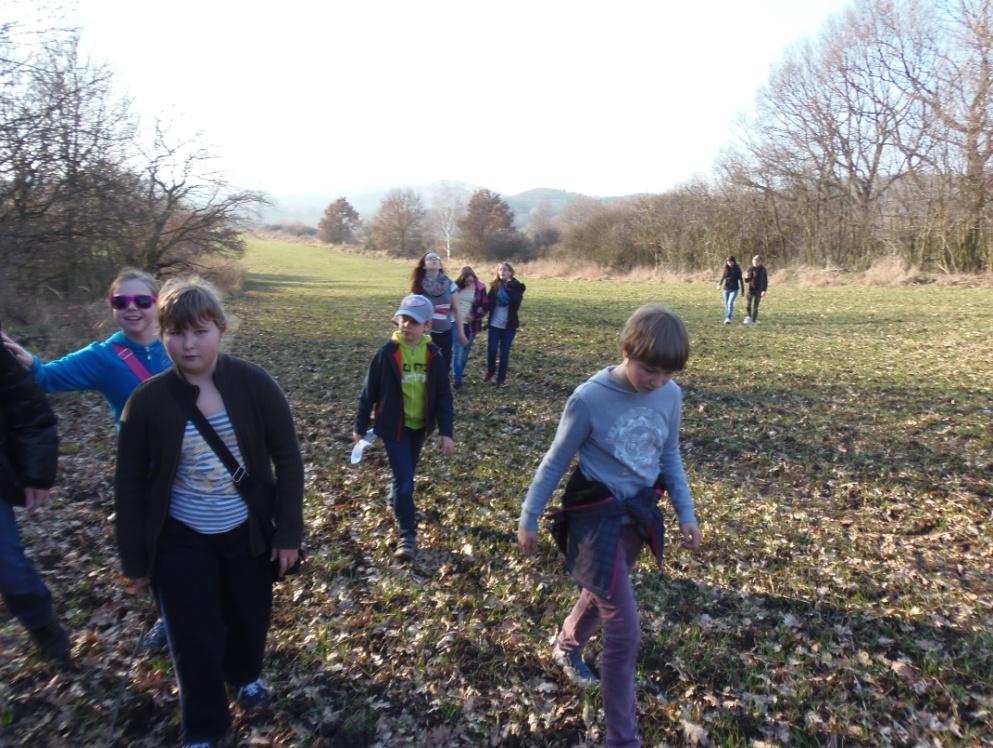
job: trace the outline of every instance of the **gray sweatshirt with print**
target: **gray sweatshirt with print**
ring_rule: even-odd
[[[576,389],[566,403],[554,440],[539,466],[523,504],[518,526],[537,531],[539,518],[578,450],[581,471],[587,478],[605,484],[617,499],[626,500],[644,488],[653,485],[661,474],[680,524],[696,522],[694,508],[679,449],[682,396],[680,387],[673,380],[647,395],[630,390],[613,375],[614,365],[600,371]]]

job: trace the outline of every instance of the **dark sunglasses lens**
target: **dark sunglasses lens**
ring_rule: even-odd
[[[130,296],[122,295],[115,295],[110,298],[110,303],[113,308],[119,310],[126,310],[132,301],[138,309],[145,310],[151,308],[154,304],[156,299],[153,295],[141,295]]]

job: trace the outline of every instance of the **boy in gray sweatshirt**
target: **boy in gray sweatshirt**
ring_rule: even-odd
[[[593,685],[597,679],[581,658],[584,646],[597,629],[603,627],[601,670],[608,748],[640,746],[635,710],[634,672],[641,637],[630,574],[642,546],[646,501],[659,517],[652,488],[663,484],[678,516],[683,548],[698,549],[702,539],[679,450],[682,393],[672,374],[683,369],[689,355],[688,335],[680,318],[659,305],[645,305],[627,320],[621,335],[622,363],[601,370],[573,392],[566,404],[553,443],[540,464],[523,503],[518,530],[519,545],[525,554],[533,554],[537,547],[538,519],[577,451],[580,464],[570,486],[581,482],[588,496],[590,486],[603,488],[597,501],[572,508],[582,510],[574,516],[594,517],[594,522],[571,520],[567,529],[570,569],[583,587],[577,601],[553,642],[553,658],[577,685]],[[608,564],[609,587],[586,583],[574,571]]]

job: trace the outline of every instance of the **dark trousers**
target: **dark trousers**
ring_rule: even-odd
[[[487,371],[489,375],[497,374],[497,382],[502,383],[506,379],[508,370],[511,345],[518,329],[503,329],[490,326],[488,330],[487,351]],[[499,368],[497,368],[497,356],[499,352]]]
[[[14,508],[0,497],[0,591],[10,612],[29,630],[36,630],[53,619],[52,597],[48,589],[32,562],[27,557],[19,534]]]
[[[431,341],[440,348],[446,363],[447,370],[450,374],[453,355],[453,342],[454,328],[450,328],[447,332],[431,332]]]
[[[238,687],[260,677],[272,605],[272,577],[267,555],[251,557],[247,522],[228,532],[214,535],[203,535],[170,517],[161,535],[153,584],[167,632],[175,670],[178,676],[183,737],[186,742],[217,740],[226,732],[231,722],[225,683]]]
[[[426,435],[425,429],[412,429],[404,427],[399,440],[382,439],[393,474],[392,495],[393,508],[398,522],[401,537],[416,538],[416,511],[414,501],[414,476]]]
[[[754,293],[750,291],[747,297],[747,314],[751,317],[752,321],[756,321],[758,317],[758,312],[761,295],[760,293]]]

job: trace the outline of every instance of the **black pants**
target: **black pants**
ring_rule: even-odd
[[[440,348],[446,363],[446,366],[449,373],[451,372],[452,357],[453,339],[455,328],[453,327],[445,332],[431,332],[431,341]]]
[[[251,557],[247,522],[223,534],[203,535],[170,517],[161,536],[153,584],[167,632],[175,669],[178,676],[183,737],[186,742],[216,740],[223,736],[231,722],[225,683],[238,687],[260,677],[272,605],[272,580],[267,556]]]
[[[762,297],[760,293],[754,293],[750,291],[747,296],[747,313],[751,318],[753,322],[757,320],[758,314],[759,304]]]

